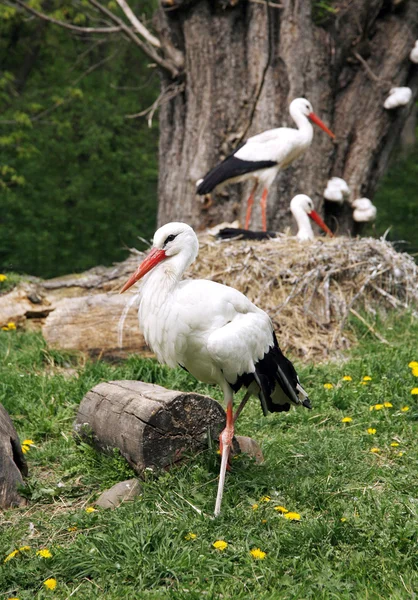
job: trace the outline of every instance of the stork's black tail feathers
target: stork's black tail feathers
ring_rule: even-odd
[[[248,373],[239,377],[237,381],[232,387],[236,392],[243,385],[248,388],[254,380],[260,388],[259,396],[264,415],[268,412],[280,412],[290,410],[290,404],[301,405],[309,409],[313,408],[307,394],[301,385],[295,369],[292,363],[283,354],[279,346],[275,335],[273,332],[274,345],[255,366],[255,373]]]
[[[242,239],[261,240],[273,238],[277,238],[277,233],[273,231],[255,231],[237,228],[228,228],[230,227],[221,229],[218,233],[217,237],[224,240],[237,238]]]

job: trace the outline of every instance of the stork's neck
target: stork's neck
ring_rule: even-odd
[[[300,240],[304,240],[313,239],[314,235],[310,220],[305,210],[300,207],[296,206],[297,207],[291,207],[291,210],[294,217],[298,226],[298,230],[297,237]]]
[[[299,111],[294,109],[290,109],[290,114],[293,120],[297,126],[303,143],[308,145],[312,142],[313,136],[313,128],[312,124],[308,118]]]
[[[157,306],[161,306],[173,292],[182,278],[185,270],[194,260],[195,257],[191,258],[185,251],[169,257],[168,257],[151,270],[144,278],[140,290],[141,301],[151,301]]]

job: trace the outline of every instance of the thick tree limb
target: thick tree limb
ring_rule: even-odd
[[[158,48],[161,48],[161,43],[158,38],[151,34],[148,30],[139,20],[133,12],[125,0],[116,0],[118,4],[128,19],[134,27],[139,34],[143,37],[152,45]]]

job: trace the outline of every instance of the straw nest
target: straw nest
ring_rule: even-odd
[[[354,341],[354,336],[347,326],[347,320],[352,316],[360,321],[383,342],[387,342],[373,327],[366,313],[375,316],[377,312],[395,308],[415,311],[418,307],[418,269],[411,255],[397,252],[392,245],[383,239],[338,237],[333,239],[319,238],[307,243],[301,243],[295,238],[283,235],[273,240],[257,241],[218,241],[206,234],[200,236],[200,255],[187,273],[194,278],[206,278],[237,288],[268,313],[272,319],[281,347],[305,357],[323,358],[349,347]]]

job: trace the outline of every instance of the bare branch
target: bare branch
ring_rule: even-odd
[[[158,38],[153,35],[149,31],[139,20],[133,12],[125,0],[116,0],[118,4],[128,19],[134,27],[136,31],[146,39],[149,43],[158,48],[161,48],[161,44]]]
[[[163,69],[170,73],[172,77],[176,77],[179,75],[179,71],[175,65],[172,62],[161,57],[152,46],[144,42],[118,17],[103,5],[96,0],[88,0],[91,5],[104,14],[114,23],[119,26],[126,36],[138,46],[150,58]]]
[[[66,29],[80,33],[114,33],[122,31],[122,27],[118,26],[102,27],[82,27],[70,24],[59,20],[42,13],[31,7],[21,0],[13,0],[13,2],[23,8],[23,9],[41,19],[59,26]]]

